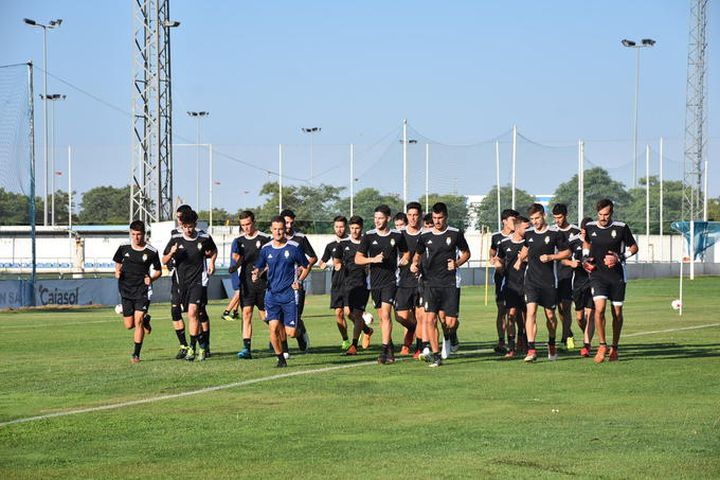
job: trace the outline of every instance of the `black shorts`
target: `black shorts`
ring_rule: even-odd
[[[501,303],[504,299],[502,289],[504,275],[496,272],[493,277],[494,281],[495,289],[495,297],[496,303]]]
[[[412,310],[418,306],[419,296],[417,287],[398,287],[395,297],[395,311],[405,311]]]
[[[460,288],[454,287],[425,287],[425,298],[424,307],[427,312],[438,313],[442,310],[448,317],[458,317],[459,313]]]
[[[147,312],[149,308],[150,302],[149,298],[132,299],[123,297],[121,298],[122,312],[123,316],[126,317],[133,316],[135,311],[140,311]]]
[[[251,307],[256,307],[260,311],[265,311],[265,289],[257,288],[250,289],[244,286],[241,289],[240,302],[242,308]]]
[[[342,288],[331,288],[330,299],[330,309],[344,308],[346,306],[345,299],[345,294]]]
[[[594,308],[594,303],[591,292],[591,288],[589,282],[585,282],[582,286],[573,289],[573,300],[575,307],[575,311],[580,311],[586,308]]]
[[[557,292],[553,285],[538,287],[539,286],[525,284],[524,287],[525,304],[535,303],[545,308],[552,309],[556,308],[557,298]]]
[[[397,288],[395,285],[390,285],[377,289],[372,289],[371,292],[374,305],[375,309],[380,309],[382,303],[389,303],[390,305],[394,305]]]
[[[205,288],[199,284],[184,287],[180,287],[179,292],[182,306],[184,311],[188,311],[189,304],[195,304],[199,306],[203,305],[204,291]]]
[[[182,305],[182,300],[181,295],[180,288],[173,277],[171,284],[171,290],[170,294],[171,300],[171,305],[178,306]]]
[[[524,310],[526,305],[524,299],[522,292],[507,286],[503,289],[504,303],[506,309],[514,308]]]
[[[620,280],[613,281],[596,275],[591,275],[590,279],[591,293],[593,300],[600,298],[604,298],[612,302],[613,305],[619,306],[623,305],[625,297],[626,284],[624,281]]]
[[[365,311],[369,297],[369,292],[365,286],[353,286],[345,289],[345,295],[344,300],[345,306],[348,306],[352,310]]]
[[[208,301],[208,288],[207,286],[203,286],[202,289],[202,296],[201,301],[203,306],[207,305]]]
[[[557,292],[557,302],[569,301],[573,300],[572,278],[565,279],[558,279]]]
[[[425,288],[423,282],[419,282],[417,289],[417,306],[418,308],[422,308],[424,309],[425,296],[424,291],[425,293]]]

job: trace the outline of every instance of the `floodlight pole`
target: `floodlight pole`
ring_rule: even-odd
[[[660,137],[659,144],[659,216],[660,226],[659,224],[660,244],[660,254],[661,262],[664,257],[664,247],[663,226],[664,216],[663,212],[664,196],[664,183],[663,170],[664,158],[663,160],[664,141],[663,137]]]
[[[581,139],[578,142],[578,226],[580,226],[582,222],[584,215],[584,143]]]
[[[309,134],[310,138],[310,176],[309,183],[311,187],[313,185],[314,175],[314,143],[313,138],[315,134],[319,133],[323,129],[320,127],[304,127],[300,129],[303,132]]]
[[[645,210],[646,222],[646,255],[649,255],[650,249],[650,153],[650,146],[646,145],[646,188],[646,206]]]
[[[283,209],[283,180],[282,182],[283,176],[283,148],[282,144],[279,144],[278,153],[278,160],[279,164],[278,173],[279,202],[278,207],[278,213],[281,213]]]
[[[403,119],[403,141],[402,139],[403,148],[402,152],[403,156],[403,166],[402,170],[403,180],[403,212],[407,204],[407,146],[408,142],[407,127],[407,119]]]
[[[213,193],[214,177],[213,154],[213,148],[212,144],[208,144],[209,166],[209,220],[208,233],[211,234],[211,230],[213,223]]]
[[[429,166],[430,150],[429,143],[426,143],[425,147],[425,211],[427,212],[430,210],[429,205]]]
[[[200,120],[210,115],[210,112],[206,111],[188,111],[187,114],[191,117],[196,118],[196,203],[195,207],[199,212],[200,206],[200,185],[199,181],[200,175],[200,129],[201,127]]]
[[[352,217],[354,214],[354,145],[350,143],[350,203],[350,216]]]
[[[502,230],[501,213],[501,196],[500,173],[500,152],[499,141],[495,141],[496,176],[497,200],[497,219],[498,231]]]
[[[511,179],[512,183],[511,204],[511,208],[514,209],[516,208],[516,171],[517,149],[517,129],[516,125],[513,125],[512,132],[512,168]]]

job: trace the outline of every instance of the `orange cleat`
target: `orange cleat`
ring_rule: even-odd
[[[590,351],[588,348],[584,347],[580,350],[580,356],[585,358],[590,357]]]
[[[403,345],[399,354],[401,356],[406,356],[410,355],[410,350],[408,346]]]
[[[359,354],[355,345],[351,345],[345,352],[345,355],[348,356],[353,356]]]
[[[413,357],[412,358],[416,360],[419,358],[422,353],[422,351],[420,348],[413,353]]]
[[[616,348],[611,347],[609,351],[609,356],[608,361],[612,361],[611,362],[620,360],[619,359],[618,356],[618,352]]]
[[[362,344],[362,348],[364,349],[368,349],[370,345],[372,334],[373,336],[374,330],[370,328],[368,333],[367,333],[363,335]]]
[[[605,345],[600,345],[598,349],[594,358],[594,362],[597,363],[601,363],[605,361],[605,356],[607,352],[607,346]]]
[[[510,349],[504,356],[503,358],[507,360],[511,360],[511,359],[515,358],[515,351],[512,349]]]
[[[529,363],[535,362],[537,358],[537,353],[535,349],[528,349],[528,351],[526,357],[524,358],[524,362]]]

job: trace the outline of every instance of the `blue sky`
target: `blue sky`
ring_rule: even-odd
[[[654,38],[658,45],[641,52],[641,79],[639,127],[640,152],[648,142],[656,148],[659,136],[667,137],[666,154],[675,164],[666,171],[681,169],[685,103],[689,1],[496,1],[236,2],[172,0],[171,16],[182,23],[172,34],[175,143],[194,142],[196,124],[185,115],[186,110],[209,110],[212,114],[203,124],[203,140],[217,145],[217,150],[261,167],[242,171],[239,163],[216,153],[216,204],[231,210],[258,203],[258,186],[269,177],[262,168],[277,170],[277,144],[287,144],[286,172],[297,178],[309,178],[309,140],[299,127],[321,125],[322,131],[315,141],[314,172],[321,180],[338,184],[347,183],[347,144],[359,144],[355,176],[364,176],[357,187],[368,186],[389,161],[398,172],[401,119],[408,118],[413,136],[444,152],[454,173],[431,168],[438,180],[436,190],[451,189],[467,194],[482,194],[494,180],[494,146],[475,147],[486,152],[479,167],[468,160],[454,160],[452,144],[474,144],[500,136],[503,141],[503,180],[509,179],[506,165],[508,132],[514,123],[525,137],[542,144],[569,145],[559,150],[546,149],[546,155],[557,157],[567,173],[550,172],[536,160],[523,156],[524,189],[544,194],[556,181],[571,177],[577,165],[575,141],[585,139],[590,162],[622,170],[632,157],[632,120],[636,53],[619,45],[622,38]],[[62,17],[62,28],[49,33],[49,72],[127,112],[131,109],[132,55],[132,1],[2,0],[0,6],[0,65],[32,60],[42,67],[42,32],[22,24],[23,16],[43,21]],[[98,184],[122,185],[128,183],[131,118],[51,78],[49,92],[68,93],[68,100],[56,108],[58,150],[69,143],[77,150],[75,188],[81,192]],[[711,4],[708,65],[710,160],[710,193],[720,195],[720,167],[717,162],[719,100],[712,95],[718,90],[717,7]],[[176,150],[176,190],[192,203],[194,199],[194,151],[182,147]],[[424,150],[413,147],[412,195],[420,194]],[[206,172],[201,177],[204,198],[208,180]],[[63,170],[64,158],[58,154],[58,169]],[[89,174],[100,163],[103,170]],[[43,88],[38,76],[35,89]]]

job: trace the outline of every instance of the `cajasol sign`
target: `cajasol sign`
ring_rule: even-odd
[[[109,278],[107,279],[84,279],[62,280],[44,280],[36,281],[35,288],[35,300],[36,306],[55,305],[114,305],[118,303],[119,299],[117,280]]]

